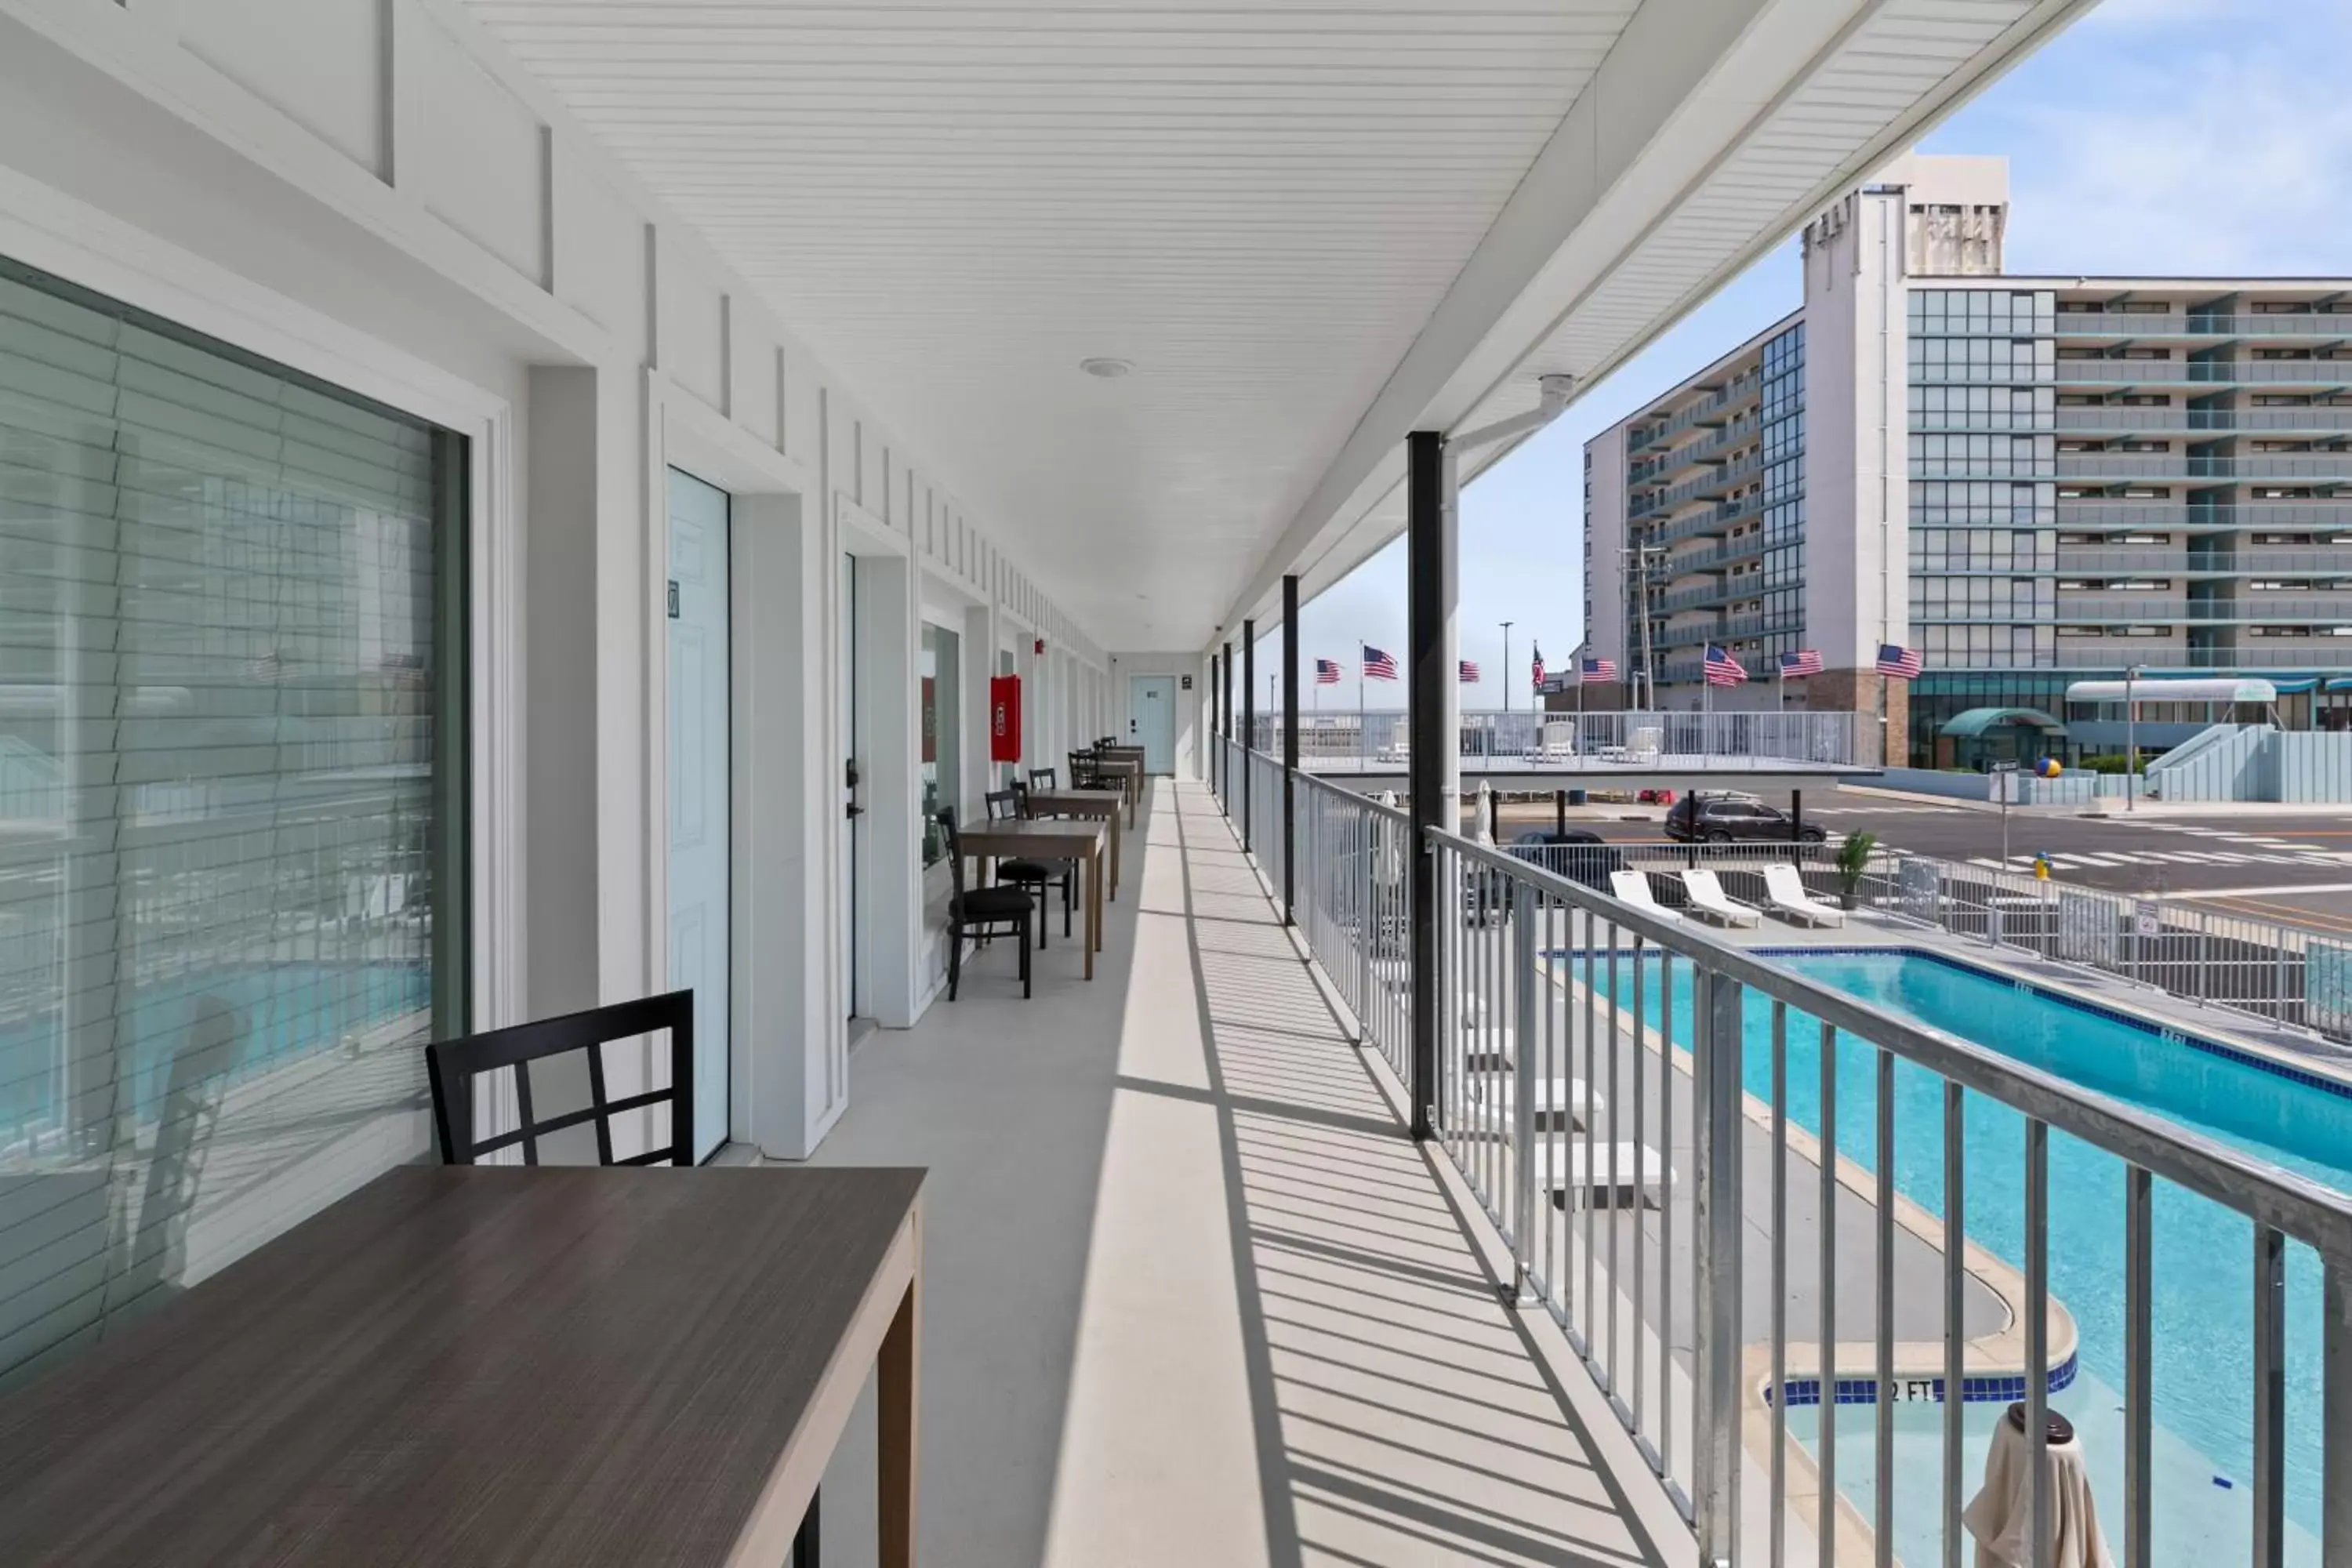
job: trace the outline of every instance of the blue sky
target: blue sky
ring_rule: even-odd
[[[1921,143],[1926,152],[2002,154],[2009,157],[2012,202],[2006,265],[2021,274],[2352,274],[2352,100],[2342,69],[2352,54],[2352,0],[2107,0],[1972,101]],[[1464,493],[1460,637],[1463,657],[1480,663],[1484,684],[1463,690],[1465,707],[1496,708],[1504,703],[1502,619],[1512,619],[1510,702],[1526,707],[1530,640],[1558,669],[1581,637],[1581,447],[1587,439],[1794,308],[1800,293],[1793,241],[1768,255],[1612,376],[1588,392],[1558,421]],[[1339,659],[1349,679],[1322,694],[1326,707],[1353,707],[1356,648],[1365,640],[1402,657],[1406,575],[1401,540],[1301,608],[1302,669],[1318,656]],[[1372,705],[1402,706],[1402,689],[1372,687]],[[1278,668],[1278,639],[1261,644],[1260,669]]]

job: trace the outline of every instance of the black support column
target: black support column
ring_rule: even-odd
[[[1458,823],[1445,823],[1445,758],[1459,746],[1458,737],[1444,733],[1447,684],[1457,673],[1445,667],[1446,624],[1452,609],[1448,587],[1444,438],[1437,431],[1415,431],[1408,436],[1408,721],[1411,842],[1406,854],[1410,881],[1412,1011],[1410,1129],[1418,1141],[1432,1137],[1438,1074],[1440,1011],[1435,860],[1430,850],[1429,831],[1440,826],[1458,830]]]
[[[1234,715],[1233,691],[1234,675],[1234,656],[1231,640],[1223,644],[1223,659],[1221,674],[1221,698],[1223,714],[1223,731],[1228,742],[1232,738]],[[1221,776],[1221,805],[1227,817],[1231,816],[1231,795],[1233,784],[1231,769],[1232,750],[1229,744],[1219,748]]]
[[[1283,692],[1281,821],[1284,910],[1286,925],[1295,925],[1294,841],[1294,775],[1298,765],[1298,737],[1296,697],[1298,682],[1298,577],[1286,574],[1282,582],[1283,634],[1281,687]]]
[[[1242,844],[1245,852],[1251,850],[1251,823],[1252,770],[1246,753],[1254,748],[1255,709],[1255,645],[1256,638],[1254,618],[1244,620],[1243,633],[1243,664],[1242,687],[1243,720],[1241,737],[1244,752],[1241,791],[1242,813]]]
[[[1222,733],[1223,717],[1219,698],[1221,669],[1221,657],[1213,651],[1210,657],[1207,704],[1209,710],[1208,755],[1204,760],[1204,779],[1214,790],[1221,783],[1222,748],[1218,742]]]

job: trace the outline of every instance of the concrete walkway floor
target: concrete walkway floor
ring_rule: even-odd
[[[1604,1568],[1689,1561],[1692,1547],[1630,1447],[1573,1363],[1559,1372],[1543,1323],[1505,1306],[1477,1230],[1341,1030],[1206,789],[1162,779],[1129,845],[1128,872],[1094,984],[1076,978],[1075,946],[1043,955],[1034,1001],[1022,1002],[1003,943],[966,968],[961,1000],[937,1003],[915,1030],[875,1036],[853,1058],[853,1105],[823,1149],[820,1163],[929,1166],[922,1352],[921,1556],[952,1567],[1548,1563]],[[826,1568],[870,1562],[871,1447],[856,1427],[824,1487]]]

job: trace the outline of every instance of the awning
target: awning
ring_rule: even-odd
[[[2212,703],[2269,703],[2275,700],[2279,689],[2271,680],[2252,678],[2224,678],[2217,679],[2145,679],[2131,682],[2117,680],[2091,680],[2072,683],[2064,693],[2067,702],[2119,703],[2130,700],[2136,706],[2153,702]]]
[[[2067,728],[2062,721],[2043,711],[2028,708],[1983,707],[1963,710],[1946,722],[1938,731],[1940,735],[1967,738],[1981,737],[1989,729],[2008,726],[2031,727],[2053,735],[2065,735]]]

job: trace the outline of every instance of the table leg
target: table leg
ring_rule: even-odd
[[[1098,942],[1098,922],[1096,913],[1098,870],[1098,860],[1093,853],[1083,857],[1087,871],[1087,897],[1085,902],[1086,931],[1084,940],[1084,978],[1090,982],[1094,977],[1095,957]]]
[[[1109,895],[1115,901],[1120,880],[1121,826],[1116,807],[1109,816],[1110,841],[1110,874]]]
[[[919,1364],[917,1338],[920,1275],[919,1266],[885,1336],[877,1362],[878,1415],[879,1563],[882,1568],[911,1568],[915,1560],[918,1438],[917,1426]]]
[[[1101,948],[1104,897],[1103,875],[1104,868],[1102,849],[1098,842],[1090,859],[1090,917],[1091,937],[1097,951]]]

